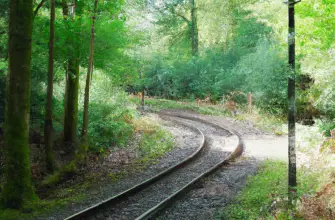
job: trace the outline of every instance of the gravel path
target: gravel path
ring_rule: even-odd
[[[162,126],[165,129],[172,133],[175,139],[175,148],[166,154],[155,164],[150,166],[142,172],[133,174],[130,176],[115,183],[105,182],[99,183],[93,188],[87,192],[87,196],[84,201],[77,202],[72,204],[68,204],[67,207],[54,210],[51,214],[39,216],[33,219],[42,220],[58,220],[63,219],[73,214],[89,207],[101,201],[111,197],[157,174],[171,166],[179,162],[196,151],[199,146],[201,138],[197,132],[187,127],[175,122],[161,120],[156,114],[156,118]]]
[[[107,212],[97,214],[95,217],[88,219],[114,219],[123,220],[134,219],[143,213],[147,210],[166,198],[171,194],[181,188],[202,173],[206,171],[222,160],[227,157],[228,153],[224,150],[225,140],[226,137],[231,135],[230,133],[224,130],[219,130],[203,123],[182,119],[175,119],[177,120],[198,128],[203,132],[206,137],[206,147],[199,157],[190,163],[155,183],[144,190],[138,193],[126,200],[112,207],[108,207]]]

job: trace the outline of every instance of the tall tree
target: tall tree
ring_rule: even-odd
[[[55,12],[55,0],[50,0],[50,31],[49,48],[49,52],[48,75],[47,95],[46,106],[45,121],[44,130],[44,134],[45,150],[46,158],[47,170],[51,172],[54,170],[53,149],[52,128],[53,130],[52,123],[52,105],[53,89],[54,67],[54,34]]]
[[[153,6],[159,13],[158,24],[163,26],[162,32],[171,36],[173,43],[177,40],[177,42],[181,36],[187,36],[187,41],[190,42],[192,56],[197,56],[198,52],[199,42],[198,26],[197,13],[197,6],[195,0],[190,0],[186,1],[165,1],[164,6],[158,7]],[[176,33],[181,29],[185,33]],[[165,33],[168,31],[170,33]]]
[[[77,132],[78,110],[78,100],[79,78],[79,70],[80,58],[79,43],[77,37],[73,30],[68,30],[73,32],[68,35],[69,37],[68,41],[70,46],[70,49],[68,55],[68,60],[66,72],[66,81],[64,111],[64,141],[72,144],[73,146],[77,141]],[[76,8],[77,0],[73,0],[70,10],[66,0],[63,0],[63,14],[66,20],[67,21],[74,22],[76,13]]]
[[[91,80],[91,77],[93,73],[93,65],[94,47],[95,23],[98,0],[95,0],[93,13],[92,18],[91,36],[90,49],[88,67],[86,79],[85,91],[84,102],[83,123],[82,133],[82,137],[84,141],[85,142],[87,138],[88,122],[88,118],[89,100],[89,96]]]
[[[292,72],[289,77],[288,82],[288,100],[289,104],[288,119],[288,146],[289,168],[288,184],[289,186],[289,202],[291,206],[295,198],[297,182],[296,177],[296,164],[295,129],[295,118],[296,114],[295,99],[295,24],[294,9],[294,5],[301,1],[289,0],[288,3],[288,51],[289,55],[288,62]]]
[[[6,99],[5,128],[5,161],[6,165],[5,172],[5,182],[3,188],[1,200],[4,206],[8,208],[21,208],[25,202],[35,197],[31,182],[31,176],[28,141],[30,96],[30,74],[32,46],[33,0],[10,0],[9,26],[8,57],[8,75]]]
[[[198,54],[198,49],[199,45],[198,40],[198,34],[197,17],[197,9],[196,5],[195,0],[191,0],[191,29],[192,47],[192,54],[193,56],[197,56]]]

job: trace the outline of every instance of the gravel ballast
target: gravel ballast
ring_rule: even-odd
[[[196,185],[198,186],[185,195],[168,209],[163,212],[159,219],[215,219],[215,214],[218,210],[223,208],[234,199],[236,195],[245,184],[247,177],[256,173],[260,160],[249,157],[245,157],[230,164],[224,166],[208,177]],[[166,119],[158,121],[164,128],[172,133],[175,138],[176,147],[165,155],[158,163],[149,167],[140,173],[134,174],[116,183],[107,185],[103,184],[99,187],[89,192],[86,200],[80,203],[75,204],[54,212],[52,216],[40,218],[38,219],[62,219],[70,215],[116,194],[151,177],[165,169],[175,164],[191,154],[197,149],[199,141],[199,135],[191,129]],[[229,118],[216,116],[216,117],[203,115],[192,112],[180,110],[168,110],[163,112],[198,118],[238,131],[242,136],[255,137],[260,138],[268,134],[256,128],[250,122],[239,121]],[[190,124],[194,126],[199,126],[200,130],[207,136],[207,147],[205,153],[209,153],[209,147],[217,153],[212,157],[225,157],[231,149],[227,148],[223,148],[224,144],[230,144],[234,142],[231,137],[222,137],[223,132],[200,123],[191,121]],[[137,206],[129,207],[125,215],[112,211],[104,213],[94,219],[133,219],[141,214],[142,209],[151,208],[161,197],[156,195],[161,193],[152,188],[148,194],[152,201],[146,202],[140,198],[135,199]],[[164,184],[166,192],[175,190],[175,185],[173,180],[168,184]],[[157,115],[152,114],[152,116],[158,119]],[[191,178],[193,175],[186,175]],[[145,206],[140,205],[145,203]],[[124,203],[125,207],[128,205]]]
[[[150,186],[126,200],[119,203],[112,207],[109,206],[105,212],[97,214],[94,218],[88,218],[91,219],[116,219],[121,220],[134,219],[169,196],[169,195],[178,190],[194,179],[198,176],[226,158],[229,153],[224,150],[225,142],[225,137],[232,135],[228,132],[221,129],[219,130],[208,125],[198,122],[177,118],[175,120],[194,126],[201,130],[205,135],[207,144],[204,150],[199,157],[188,164]]]
[[[97,203],[107,199],[133,186],[138,184],[159,173],[171,166],[181,161],[185,158],[191,155],[198,149],[201,138],[199,134],[195,130],[175,122],[169,121],[161,120],[156,116],[154,116],[165,130],[169,131],[174,136],[175,142],[175,147],[161,158],[158,163],[150,166],[141,172],[139,173],[133,173],[129,176],[115,183],[103,181],[102,183],[97,183],[97,185],[87,192],[86,197],[83,201],[68,204],[67,207],[52,211],[52,213],[47,215],[42,215],[33,219],[42,220],[60,220],[72,215]]]

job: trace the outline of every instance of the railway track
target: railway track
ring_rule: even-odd
[[[244,144],[240,135],[233,131],[229,131],[221,126],[194,118],[181,117],[171,114],[162,114],[161,117],[167,117],[171,120],[192,128],[197,131],[202,138],[197,149],[193,154],[177,164],[149,179],[121,193],[95,205],[69,217],[65,220],[84,219],[109,219],[122,220],[135,219],[139,220],[144,219],[152,219],[157,217],[162,210],[174,202],[178,197],[183,195],[200,180],[216,170],[223,164],[239,156],[244,151]],[[233,135],[237,136],[234,148],[231,152],[226,152],[216,149],[213,143],[218,139],[222,139],[220,143],[225,143],[225,139]],[[213,138],[208,134],[217,134]]]

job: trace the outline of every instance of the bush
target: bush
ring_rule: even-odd
[[[116,104],[105,104],[105,105],[94,103],[90,104],[89,125],[88,131],[89,137],[89,150],[96,151],[100,152],[107,148],[114,146],[121,146],[125,144],[127,140],[131,138],[134,132],[133,127],[131,123],[133,116],[131,112],[127,109],[124,109],[120,106]]]

